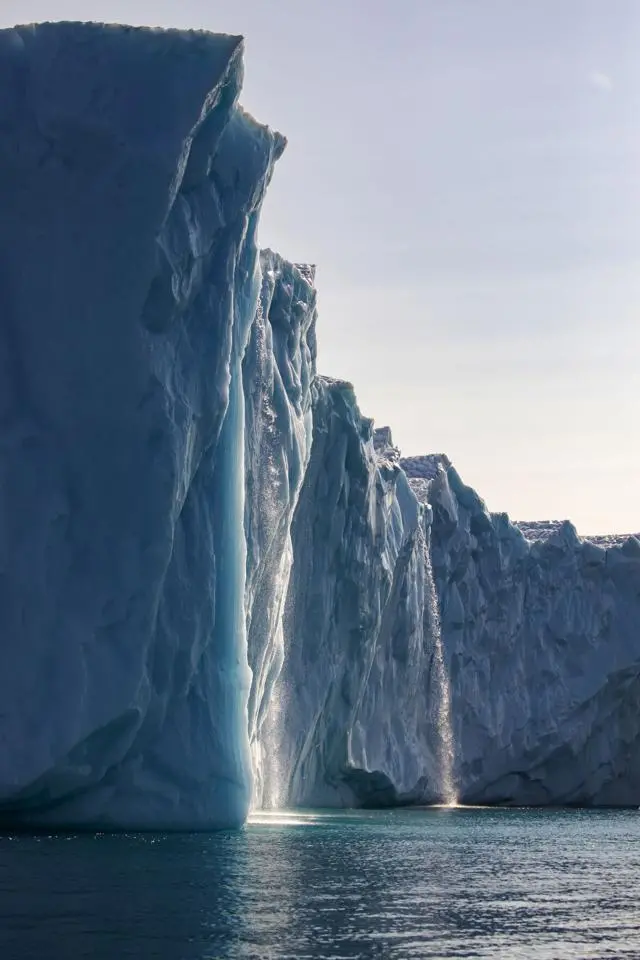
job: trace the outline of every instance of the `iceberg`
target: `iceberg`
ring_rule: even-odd
[[[6,822],[157,828],[239,826],[248,812],[252,779],[247,710],[250,683],[245,624],[244,445],[243,361],[262,286],[255,228],[264,192],[285,140],[244,113],[236,104],[242,80],[242,40],[237,37],[59,22],[0,31],[0,332],[2,435],[0,462],[0,629],[3,639],[0,657],[0,816]]]
[[[403,459],[411,487],[432,509],[431,541],[434,571],[442,614],[443,638],[451,684],[453,726],[460,797],[466,803],[609,805],[638,805],[640,801],[640,544],[639,536],[580,538],[571,523],[511,523],[505,514],[491,514],[475,491],[465,485],[446,456]]]
[[[360,414],[351,385],[318,376],[313,385],[313,439],[310,460],[293,521],[293,567],[285,616],[285,655],[279,697],[281,767],[286,773],[281,793],[289,804],[303,806],[377,806],[439,802],[464,804],[638,806],[640,791],[640,536],[580,538],[570,522],[511,523],[506,514],[490,513],[476,491],[465,485],[446,455],[401,458],[388,427],[377,430]]]
[[[256,231],[263,197],[286,140],[241,110],[243,40],[225,35],[60,22],[0,31],[0,634],[0,825],[124,829],[209,829],[241,826],[251,806],[383,806],[416,803],[640,804],[640,537],[580,539],[570,523],[512,523],[505,514],[491,514],[444,455],[402,458],[388,427],[377,429],[359,410],[352,384],[317,374],[315,270],[257,246]]]
[[[318,376],[313,383],[313,436],[310,458],[293,520],[293,568],[285,613],[285,658],[279,685],[280,763],[285,773],[282,794],[284,803],[306,806],[389,805],[438,794],[437,702],[430,673],[434,653],[425,585],[425,533],[423,510],[400,467],[389,430],[374,434],[372,421],[361,416],[351,384]]]

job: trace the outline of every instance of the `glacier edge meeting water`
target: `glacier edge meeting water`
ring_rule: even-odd
[[[492,513],[443,456],[401,458],[388,428],[377,429],[359,410],[353,385],[317,373],[315,268],[257,248],[260,204],[286,140],[241,110],[243,41],[224,35],[65,23],[0,30],[0,348],[3,443],[0,449],[0,628],[4,638],[0,666],[0,818],[8,824],[138,829],[210,829],[243,824],[250,806],[359,807],[429,804],[640,805],[640,542],[636,536],[601,542],[580,539],[570,523],[540,530]]]
[[[242,79],[242,42],[236,37],[79,24],[44,24],[0,33],[1,113],[0,158],[2,295],[3,415],[2,493],[7,518],[2,537],[2,621],[1,720],[0,810],[7,821],[171,829],[240,825],[246,817],[251,793],[251,759],[246,716],[250,681],[244,609],[244,397],[240,367],[261,292],[256,234],[257,211],[284,140],[236,107]]]

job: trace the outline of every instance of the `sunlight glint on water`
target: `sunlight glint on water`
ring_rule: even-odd
[[[640,957],[636,886],[640,870],[640,812],[619,810],[510,810],[445,808],[386,811],[257,811],[245,829],[208,834],[171,834],[0,836],[0,959],[9,960],[62,960],[90,956],[94,960],[131,960],[153,956],[158,960],[264,960],[349,960],[440,960],[464,957],[468,960],[598,960]]]

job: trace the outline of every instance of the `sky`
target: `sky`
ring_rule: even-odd
[[[319,372],[353,381],[363,414],[390,426],[403,454],[446,452],[465,481],[477,489],[491,510],[505,510],[516,520],[571,518],[582,534],[640,531],[640,75],[640,1],[631,0],[321,0],[0,0],[0,26],[46,19],[85,19],[200,28],[246,36],[246,78],[242,102],[258,119],[284,132],[290,142],[277,168],[263,212],[259,241],[291,260],[317,264]]]

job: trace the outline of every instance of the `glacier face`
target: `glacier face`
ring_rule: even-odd
[[[490,514],[477,494],[462,481],[445,456],[402,460],[416,494],[433,508],[431,535],[433,565],[442,613],[443,638],[450,678],[459,793],[465,803],[638,805],[640,798],[640,543],[637,537],[580,539],[570,523],[515,525],[503,514]]]
[[[243,371],[246,411],[245,450],[245,533],[247,545],[246,608],[248,655],[252,676],[248,721],[254,773],[253,803],[255,807],[280,805],[279,688],[277,684],[284,657],[283,617],[292,563],[291,524],[309,458],[312,434],[311,385],[315,372],[316,348],[315,336],[316,302],[313,268],[291,265],[270,250],[261,253],[262,277],[261,296],[243,362]]]
[[[243,356],[260,295],[260,271],[255,236],[257,214],[283,139],[255,122],[236,105],[242,78],[242,42],[236,37],[79,24],[46,24],[0,31],[0,331],[2,438],[0,457],[0,704],[0,815],[5,820],[142,827],[204,827],[240,824],[247,813],[252,782],[246,710],[250,681],[245,632],[244,429]]]
[[[293,569],[285,613],[285,658],[279,685],[279,752],[284,803],[334,806],[390,803],[436,797],[438,786],[437,698],[433,688],[433,644],[429,610],[425,594],[425,533],[422,508],[410,489],[387,430],[374,437],[372,422],[361,416],[350,384],[318,376],[313,385],[313,438],[310,459],[293,521]]]
[[[505,514],[490,514],[479,496],[463,482],[445,455],[401,459],[387,428],[373,432],[371,422],[361,417],[350,385],[318,377],[313,386],[313,450],[293,522],[293,569],[285,618],[285,658],[278,701],[282,798],[297,806],[356,806],[458,800],[464,803],[638,805],[640,797],[640,538],[579,538],[570,523],[511,523]],[[435,616],[428,598],[434,586],[438,602]]]
[[[263,195],[285,140],[246,115],[236,103],[242,82],[242,42],[236,37],[83,24],[46,24],[0,32],[0,404],[2,425],[0,451],[0,822],[138,828],[209,828],[241,824],[250,805],[375,805],[460,799],[476,803],[640,803],[640,541],[580,540],[570,524],[512,524],[504,514],[491,514],[443,456],[401,458],[389,432],[361,416],[351,385],[316,375],[314,270],[256,248],[256,226]]]

